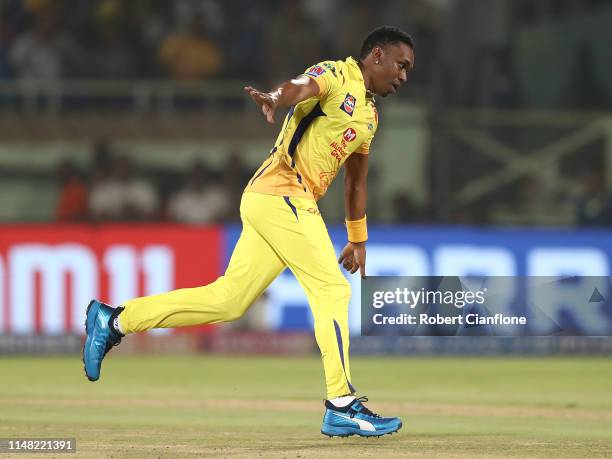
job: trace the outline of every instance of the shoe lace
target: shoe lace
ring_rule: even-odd
[[[115,308],[109,320],[108,326],[110,329],[110,335],[106,345],[103,357],[105,357],[108,352],[115,346],[119,345],[121,342],[122,335],[114,331],[112,325],[112,321],[125,309],[120,306]]]
[[[103,357],[105,357],[108,352],[115,346],[119,345],[121,341],[121,337],[117,337],[116,339],[110,340],[107,342],[104,353]]]
[[[356,398],[356,401],[360,402],[361,408],[359,411],[353,410],[355,411],[353,415],[358,413],[362,413],[369,416],[377,418],[381,418],[381,416],[373,412],[366,407],[366,406],[362,404],[369,401],[368,400],[367,396],[361,396],[363,397]]]

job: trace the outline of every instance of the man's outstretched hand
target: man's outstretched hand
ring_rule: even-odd
[[[262,112],[270,124],[274,124],[274,114],[277,107],[278,96],[266,92],[262,92],[250,86],[246,86],[248,87],[244,87],[244,91],[248,93],[256,104],[261,107]]]
[[[338,263],[343,265],[346,270],[352,274],[353,274],[359,270],[362,278],[366,277],[365,265],[366,263],[366,246],[365,242],[357,243],[348,242],[346,246],[344,247],[338,260]]]

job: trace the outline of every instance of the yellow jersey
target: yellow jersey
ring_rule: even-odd
[[[319,94],[290,107],[276,142],[268,157],[249,181],[245,190],[280,196],[310,198],[316,201],[322,197],[346,160],[353,153],[368,154],[370,145],[377,129],[378,117],[373,98],[366,89],[362,73],[355,58],[350,57],[343,61],[325,61],[308,68],[304,74],[316,81],[319,87]]]

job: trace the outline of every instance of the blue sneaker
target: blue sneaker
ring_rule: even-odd
[[[368,402],[367,397],[360,397],[355,399],[352,403],[345,407],[337,407],[327,400],[325,402],[326,410],[324,415],[321,433],[330,437],[338,436],[345,437],[352,435],[357,435],[365,437],[375,437],[393,433],[397,431],[402,427],[402,423],[400,419],[396,417],[392,418],[384,418],[372,412],[364,406],[362,402]]]
[[[99,379],[102,360],[112,347],[119,344],[122,336],[113,329],[111,325],[114,319],[124,308],[119,307],[115,308],[93,299],[87,307],[85,326],[86,332],[86,339],[84,345],[82,354],[85,372],[87,377],[90,381],[95,381]]]

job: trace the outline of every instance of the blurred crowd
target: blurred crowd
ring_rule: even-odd
[[[229,149],[225,154],[226,158],[219,167],[212,167],[208,162],[198,159],[181,169],[171,169],[152,165],[146,161],[139,161],[104,138],[93,143],[87,167],[80,167],[74,160],[66,159],[59,163],[54,176],[57,197],[54,215],[57,222],[71,223],[88,222],[171,222],[193,224],[240,223],[239,207],[243,190],[255,170],[244,163],[242,152],[237,149]],[[436,221],[437,216],[432,208],[426,208],[413,202],[410,195],[398,190],[392,200],[390,211],[392,221],[398,223],[422,223]],[[380,197],[373,192],[370,198],[371,209],[370,220],[379,223]],[[374,164],[370,172],[372,187],[378,186],[378,168]],[[342,219],[336,221],[334,216],[325,219],[330,223],[341,223]]]
[[[0,79],[43,79],[47,81],[65,78],[171,78],[179,81],[212,78],[241,78],[269,86],[324,58],[338,59],[357,54],[364,35],[375,27],[386,23],[399,25],[412,34],[417,45],[417,66],[409,79],[431,102],[449,105],[507,108],[534,104],[525,91],[533,78],[519,61],[516,35],[508,31],[553,21],[563,21],[590,12],[594,15],[611,0],[556,0],[499,2],[483,3],[475,0],[380,0],[374,5],[368,0],[263,0],[256,2],[244,0],[0,0]],[[600,51],[594,58],[594,50],[601,40],[583,41],[563,49],[566,71],[571,73],[556,105],[571,108],[609,108],[612,102],[608,72]]]
[[[325,56],[343,57],[357,54],[365,33],[382,23],[394,21],[398,14],[408,19],[402,23],[413,32],[422,49],[430,46],[435,38],[437,25],[434,2],[427,0],[416,0],[409,2],[380,1],[374,10],[368,0],[265,0],[254,2],[243,0],[129,0],[0,0],[0,78],[35,78],[48,79],[71,78],[172,78],[180,80],[213,77],[237,77],[266,82],[275,81],[279,75],[293,75]],[[422,65],[416,78],[425,78],[425,69]]]
[[[253,172],[243,161],[240,150],[227,150],[225,161],[218,167],[211,167],[207,162],[197,159],[183,169],[168,169],[140,163],[104,139],[93,143],[91,160],[85,170],[69,160],[62,161],[57,169],[57,203],[54,214],[57,222],[173,222],[191,224],[240,223],[239,209],[242,192]],[[581,161],[572,189],[560,187],[557,166],[551,165],[549,170],[540,174],[537,179],[528,177],[518,181],[517,186],[490,196],[471,205],[453,209],[448,215],[444,213],[444,207],[434,202],[417,202],[409,192],[396,190],[388,201],[374,194],[370,197],[370,221],[380,224],[383,220],[379,214],[384,201],[390,203],[389,214],[383,221],[401,224],[425,224],[438,223],[470,225],[503,224],[494,214],[495,209],[522,216],[522,220],[514,220],[515,224],[536,225],[550,223],[544,216],[550,217],[560,208],[571,214],[566,223],[589,227],[612,226],[612,195],[606,183],[603,167],[594,157]],[[380,185],[378,170],[374,165],[371,174],[372,190]],[[341,223],[332,216],[325,216],[328,223]]]
[[[201,161],[195,161],[186,171],[148,170],[138,167],[130,156],[114,150],[107,141],[99,141],[94,145],[93,160],[88,170],[79,169],[73,162],[67,160],[61,163],[57,171],[58,185],[58,198],[55,212],[56,220],[61,222],[110,221],[169,221],[198,224],[214,224],[239,221],[239,204],[242,191],[252,172],[243,165],[239,152],[229,152],[226,162],[220,170],[214,170]]]
[[[561,35],[569,44],[549,53],[558,59],[535,70],[543,60],[536,42],[520,48],[520,31],[557,24],[560,31],[576,17],[599,17],[612,0],[521,0],[486,2],[479,0],[364,0],[171,0],[0,0],[0,81],[83,79],[172,79],[176,81],[237,78],[268,87],[324,58],[338,59],[357,54],[364,34],[379,24],[397,24],[415,36],[417,64],[407,91],[417,88],[431,113],[428,181],[430,202],[420,202],[407,191],[399,190],[380,201],[391,207],[384,219],[401,223],[440,223],[499,224],[504,214],[524,216],[525,225],[545,221],[542,216],[557,213],[571,214],[572,221],[585,225],[612,225],[612,202],[603,170],[604,145],[593,144],[571,156],[579,162],[565,161],[549,180],[529,175],[462,207],[448,204],[455,193],[479,177],[505,166],[476,154],[462,141],[453,140],[439,115],[452,106],[495,109],[528,108],[604,110],[612,108],[612,80],[605,45],[606,30],[595,30],[590,39],[585,25],[580,40],[569,33],[553,34],[540,41],[553,45]],[[100,220],[160,220],[205,223],[236,222],[240,195],[251,171],[242,164],[240,152],[229,152],[224,168],[215,171],[202,161],[182,173],[148,171],[102,141],[97,145],[91,170],[82,170],[67,162],[60,167],[61,191],[56,218],[65,221]],[[533,151],[529,135],[507,129],[505,133],[483,132],[518,151]],[[547,132],[532,135],[544,146]],[[437,173],[441,162],[445,164],[447,175]],[[559,59],[565,63],[563,73],[557,64]],[[555,69],[552,76],[543,71],[549,67]],[[533,65],[518,65],[534,58]]]

